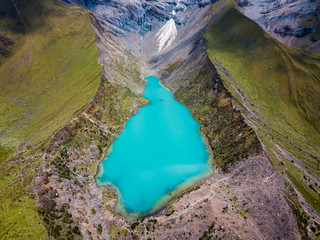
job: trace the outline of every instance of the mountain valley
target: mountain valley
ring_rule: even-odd
[[[320,10],[318,1],[268,1],[194,0],[122,0],[68,0],[64,1],[48,0],[5,0],[0,5],[0,124],[0,239],[250,239],[320,239],[320,59],[318,35]],[[187,107],[193,117],[201,126],[200,130],[213,157],[210,162],[214,171],[211,175],[178,193],[169,193],[170,200],[161,208],[133,219],[128,218],[117,211],[118,193],[96,185],[97,167],[106,156],[107,150],[123,129],[127,121],[149,102],[144,98],[145,76],[158,76],[162,85],[171,91],[175,99]],[[307,30],[302,35],[292,34],[303,25]]]

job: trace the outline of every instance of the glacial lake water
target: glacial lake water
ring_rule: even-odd
[[[147,81],[143,96],[151,102],[141,107],[137,114],[131,117],[126,124],[123,130],[112,144],[107,153],[106,157],[99,166],[96,181],[99,186],[106,186],[115,190],[118,194],[119,199],[117,209],[124,214],[133,215],[142,215],[155,210],[162,204],[169,200],[176,192],[209,175],[212,170],[209,164],[209,159],[210,155],[199,131],[200,126],[192,116],[186,107],[174,99],[172,93],[161,85],[159,79],[152,76],[146,78]]]

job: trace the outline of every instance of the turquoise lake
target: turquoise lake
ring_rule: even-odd
[[[143,95],[146,99],[151,100],[149,104],[141,107],[137,114],[131,117],[126,124],[123,130],[113,143],[107,153],[106,159],[99,164],[98,173],[96,179],[99,186],[108,186],[116,190],[119,195],[118,209],[122,209],[127,214],[144,214],[154,210],[160,205],[169,200],[172,195],[179,189],[183,188],[208,175],[212,171],[208,161],[210,156],[201,134],[199,131],[200,126],[192,116],[186,107],[174,99],[172,93],[160,84],[160,80],[152,76],[146,78],[147,81]]]

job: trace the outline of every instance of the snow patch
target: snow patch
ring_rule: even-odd
[[[158,44],[158,52],[168,47],[172,44],[175,39],[177,35],[177,31],[176,26],[174,19],[169,19],[166,24],[160,29],[156,35]]]

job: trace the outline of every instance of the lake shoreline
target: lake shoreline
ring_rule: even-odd
[[[207,140],[205,135],[201,131],[201,126],[192,116],[187,108],[181,103],[175,100],[170,90],[162,85],[159,79],[158,84],[168,92],[177,103],[187,109],[188,113],[192,119],[192,120],[196,122],[199,127],[197,131],[200,135],[202,144],[204,144],[206,152],[208,156],[206,163],[208,167],[207,170],[202,170],[194,176],[188,178],[176,186],[175,186],[173,190],[169,191],[156,201],[155,205],[150,209],[146,211],[137,212],[131,211],[127,211],[122,201],[124,199],[118,187],[111,182],[113,181],[106,181],[102,182],[99,178],[104,174],[104,166],[102,163],[106,160],[113,150],[113,145],[117,139],[122,133],[125,130],[123,129],[107,150],[98,166],[97,172],[95,176],[95,180],[98,187],[103,187],[113,192],[117,202],[114,208],[115,212],[119,215],[130,221],[132,221],[149,216],[155,215],[160,211],[167,207],[170,201],[174,199],[179,198],[191,190],[201,185],[207,179],[212,176],[214,172],[213,159],[213,155],[209,144]],[[142,106],[136,114],[131,117],[128,121],[125,126],[129,123],[129,120],[133,117],[137,115],[137,113],[142,110],[144,106],[148,106],[149,102],[148,104]],[[144,96],[147,99],[151,102],[153,101]],[[149,80],[146,78],[147,84]],[[187,165],[180,165],[183,166],[189,166]]]

